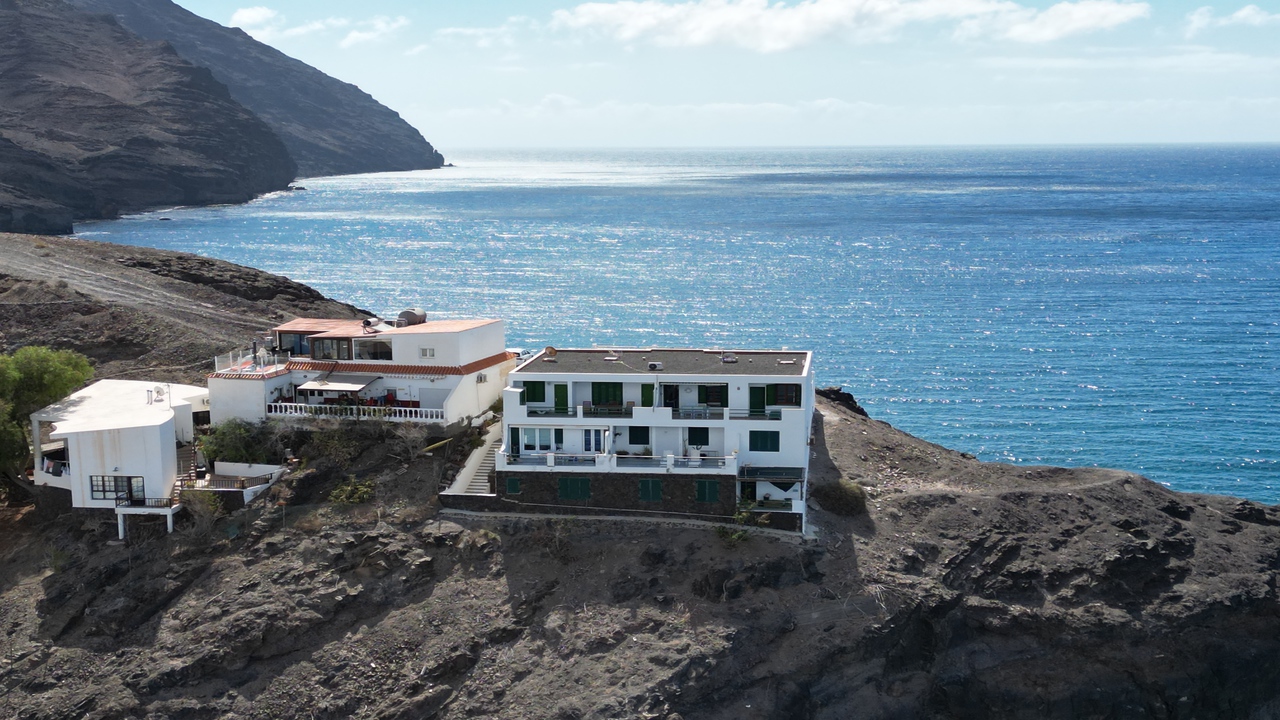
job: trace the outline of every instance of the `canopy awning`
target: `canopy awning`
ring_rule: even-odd
[[[308,381],[297,388],[301,390],[310,390],[334,392],[359,392],[380,378],[364,376],[333,374],[325,378]]]

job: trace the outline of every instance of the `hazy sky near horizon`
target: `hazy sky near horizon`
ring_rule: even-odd
[[[301,0],[177,0],[183,7],[225,25],[232,25],[340,79],[356,84],[402,115],[445,153],[467,147],[616,147],[996,144],[1280,141],[1280,0],[1251,4],[1240,2],[1093,0],[1046,2],[1027,0],[639,0],[578,3],[554,0],[445,2]]]

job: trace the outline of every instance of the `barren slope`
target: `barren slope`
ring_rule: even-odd
[[[80,351],[95,361],[97,376],[203,382],[215,355],[246,346],[266,329],[297,316],[344,318],[364,316],[354,307],[327,299],[311,288],[268,273],[193,255],[65,238],[0,234],[0,351],[9,351],[25,345],[41,344]]]
[[[125,548],[104,546],[112,525],[76,517],[50,525],[13,521],[0,572],[0,715],[27,718],[465,718],[1112,718],[1268,718],[1280,711],[1280,618],[1275,575],[1280,563],[1280,512],[1235,499],[1180,495],[1127,472],[1016,467],[978,462],[823,401],[815,446],[818,483],[851,474],[874,489],[870,515],[848,520],[815,509],[821,540],[805,546],[757,532],[736,546],[709,530],[658,522],[432,517],[428,499],[444,468],[432,457],[401,471],[386,447],[373,447],[351,472],[380,479],[379,504],[340,513],[295,506],[276,511],[211,548],[154,535]],[[298,500],[318,475],[299,480]]]

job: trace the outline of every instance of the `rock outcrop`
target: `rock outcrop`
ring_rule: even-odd
[[[204,375],[212,369],[214,355],[247,346],[266,329],[297,316],[355,318],[369,315],[351,306],[329,300],[312,288],[279,276],[221,261],[183,253],[64,238],[0,234],[0,353],[35,344],[76,350],[89,356],[99,377],[121,376],[203,384]]]
[[[161,205],[242,202],[262,193],[285,188],[297,172],[283,143],[267,125],[235,101],[208,70],[190,64],[165,44],[144,42],[108,17],[87,15],[58,0],[0,0],[0,177],[0,231],[67,233],[73,219],[113,217],[120,212]]]
[[[228,86],[233,97],[263,119],[282,138],[303,176],[331,175],[440,168],[445,159],[416,130],[395,113],[352,84],[343,82],[252,38],[238,28],[229,28],[198,16],[168,0],[70,0],[85,11],[111,14],[140,37],[170,42],[185,59],[211,70],[216,78]]]

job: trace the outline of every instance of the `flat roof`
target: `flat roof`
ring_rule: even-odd
[[[773,350],[736,350],[655,348],[625,349],[594,349],[555,349],[554,359],[550,358],[547,350],[540,351],[512,373],[601,374],[731,375],[763,375],[803,377],[807,373],[811,353],[807,351]],[[649,363],[662,363],[662,370],[650,370]]]
[[[319,333],[337,331],[343,331],[354,328],[357,333],[362,329],[363,320],[336,319],[298,318],[273,328],[274,332],[313,333]]]
[[[345,323],[341,326],[315,332],[311,339],[357,339],[389,335],[442,334],[462,332],[503,321],[496,319],[457,319],[455,320],[439,320],[401,327],[391,327],[371,330],[364,327],[361,321],[327,321]],[[301,325],[290,329],[289,326],[300,321],[293,321],[275,329],[282,332],[304,332]]]
[[[109,429],[151,426],[161,424],[173,416],[171,404],[186,404],[190,399],[207,395],[208,389],[189,385],[128,380],[101,380],[31,415],[36,420],[56,423],[54,437],[70,433]],[[155,401],[154,390],[161,387],[167,397]],[[152,402],[148,404],[148,390],[152,391]]]

